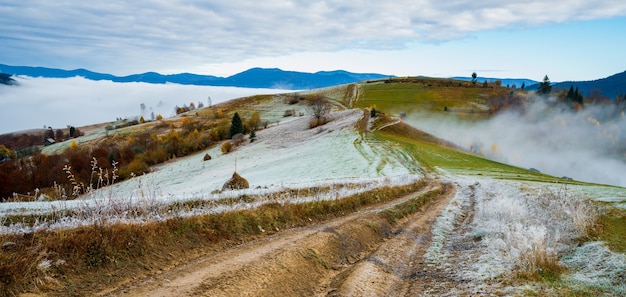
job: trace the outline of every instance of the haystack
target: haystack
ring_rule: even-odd
[[[237,172],[234,172],[233,176],[224,184],[222,190],[234,190],[245,189],[249,188],[249,184],[247,180],[239,175]]]

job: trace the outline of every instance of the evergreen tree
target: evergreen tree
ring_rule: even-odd
[[[537,90],[537,93],[540,95],[549,95],[551,92],[551,83],[547,75],[546,74],[542,82],[541,82]]]
[[[573,102],[575,98],[575,95],[573,85],[571,85],[566,96],[566,99],[569,101]]]
[[[582,94],[579,90],[577,86],[574,92],[574,102],[578,102],[582,107],[583,104],[583,98]]]
[[[256,139],[256,133],[254,129],[253,129],[250,134],[249,136],[250,142],[254,142]]]
[[[240,117],[237,112],[236,112],[233,117],[231,122],[230,133],[230,135],[231,139],[234,135],[239,134],[244,132],[244,129],[242,121]]]

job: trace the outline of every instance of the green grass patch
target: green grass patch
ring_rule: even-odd
[[[390,132],[384,130],[373,132],[374,141],[386,141],[398,144],[405,151],[411,155],[419,164],[423,168],[432,173],[436,173],[442,170],[452,173],[463,175],[482,175],[500,179],[533,181],[544,182],[562,182],[562,179],[531,171],[521,168],[489,160],[480,156],[445,146],[439,143],[435,143],[430,140],[416,139],[403,136],[396,132]],[[577,183],[571,180],[570,183]]]
[[[626,253],[626,212],[622,210],[614,209],[599,217],[598,224],[601,229],[598,240],[605,242],[612,251],[620,253]]]
[[[421,207],[427,204],[433,200],[440,196],[445,192],[449,190],[447,185],[421,194],[414,197],[389,209],[384,210],[380,214],[383,218],[387,220],[390,224],[394,225],[399,220],[417,212],[420,211]]]
[[[506,88],[490,88],[470,87],[462,82],[447,80],[423,80],[417,79],[412,82],[401,82],[377,83],[362,84],[360,89],[361,93],[354,107],[361,108],[376,105],[377,109],[388,113],[397,114],[401,112],[444,112],[444,109],[453,110],[460,110],[472,117],[487,117],[487,98],[504,92],[508,92]]]

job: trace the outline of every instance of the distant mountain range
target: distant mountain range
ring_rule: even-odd
[[[568,90],[572,86],[579,89],[583,96],[587,97],[594,90],[600,91],[603,96],[613,99],[620,94],[626,94],[626,71],[621,73],[615,74],[608,77],[589,81],[576,81],[552,82],[552,90],[555,91]],[[513,78],[497,78],[477,77],[477,82],[482,83],[486,81],[490,82],[501,81],[501,85],[520,88],[522,84],[525,86],[525,90],[536,90],[539,85],[538,81],[522,78],[517,79]],[[453,79],[467,81],[471,81],[472,77],[453,77]]]
[[[620,94],[626,95],[626,71],[604,78],[590,81],[568,81],[556,83],[552,85],[553,90],[567,90],[572,86],[579,89],[583,96],[587,97],[594,89],[601,91],[601,94],[609,98],[613,99]]]
[[[314,73],[287,71],[276,68],[252,68],[243,72],[227,77],[186,73],[164,75],[154,72],[150,72],[125,76],[117,76],[109,74],[93,72],[85,69],[67,70],[41,67],[15,66],[0,64],[0,84],[16,84],[10,75],[22,75],[34,77],[65,78],[80,76],[92,80],[107,80],[115,82],[122,82],[169,83],[192,85],[225,86],[252,88],[269,88],[295,90],[300,90],[320,88],[369,80],[393,77],[393,75],[388,75],[372,73],[353,73],[341,70],[331,71],[322,71]],[[584,96],[588,96],[592,90],[599,90],[603,95],[612,99],[621,94],[626,94],[626,71],[605,78],[589,81],[569,81],[552,83],[553,90],[560,90],[567,89],[571,86],[579,89]],[[526,90],[536,90],[539,82],[524,78],[497,78],[477,77],[478,83],[501,81],[502,86],[507,86],[520,88],[523,84]],[[452,79],[470,81],[472,77],[452,77]]]
[[[253,68],[228,77],[223,77],[186,73],[165,75],[154,72],[150,72],[125,76],[116,76],[109,74],[93,72],[85,69],[67,70],[40,67],[12,66],[0,64],[0,73],[15,75],[23,75],[33,77],[66,78],[79,76],[92,80],[107,80],[115,82],[140,82],[161,84],[166,83],[173,83],[191,85],[226,86],[253,88],[269,88],[299,90],[306,89],[313,89],[374,79],[387,78],[393,76],[373,73],[353,73],[341,70],[333,71],[322,71],[314,73],[287,71],[275,68]]]

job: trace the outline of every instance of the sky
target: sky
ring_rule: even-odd
[[[38,66],[67,69],[85,68],[93,71],[122,75],[154,71],[166,74],[186,72],[222,76],[229,76],[253,67],[259,67],[308,72],[336,70],[404,76],[424,75],[440,77],[469,76],[474,72],[483,77],[542,79],[547,74],[553,82],[598,79],[626,70],[626,42],[623,35],[626,30],[626,0],[540,0],[481,1],[459,0],[441,1],[437,0],[355,1],[218,0],[212,1],[188,0],[89,1],[79,0],[51,1],[43,0],[0,1],[0,63],[17,66]]]

